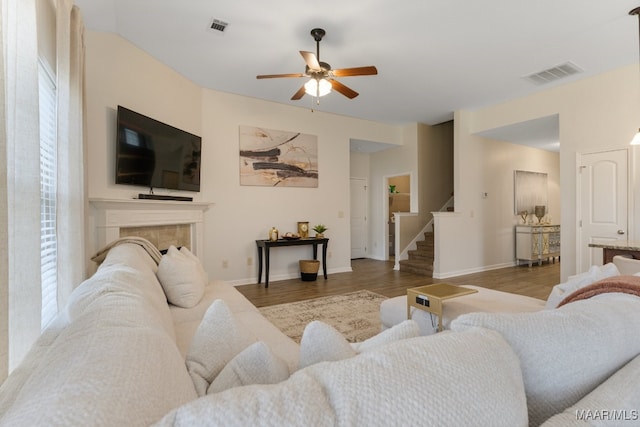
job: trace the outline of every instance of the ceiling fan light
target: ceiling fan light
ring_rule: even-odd
[[[332,86],[330,82],[325,79],[316,79],[312,78],[304,85],[305,89],[305,93],[311,96],[317,97],[321,97],[326,95],[331,92]]]
[[[639,130],[634,136],[630,143],[630,145],[640,145],[640,128]]]

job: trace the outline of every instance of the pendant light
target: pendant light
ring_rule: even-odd
[[[640,7],[639,7],[632,9],[629,13],[630,15],[634,15],[638,16],[639,22],[639,60],[640,58]],[[640,128],[633,138],[630,143],[632,145],[640,145]],[[639,71],[639,75],[640,77],[640,73]]]

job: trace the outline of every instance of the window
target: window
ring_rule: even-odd
[[[56,181],[57,169],[57,99],[56,86],[48,67],[41,61],[39,65],[39,107],[40,153],[40,202],[41,220],[40,224],[41,246],[41,277],[42,295],[41,328],[43,329],[57,316],[57,270],[56,199],[57,185]]]

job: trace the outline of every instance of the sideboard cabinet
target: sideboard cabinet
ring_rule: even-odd
[[[527,261],[531,268],[533,262],[537,262],[540,266],[544,259],[555,261],[555,257],[560,258],[560,225],[526,225],[524,224],[515,226],[516,254],[516,260],[518,264],[522,261]]]

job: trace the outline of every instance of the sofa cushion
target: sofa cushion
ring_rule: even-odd
[[[514,427],[527,425],[526,401],[518,358],[500,335],[492,331],[477,329],[459,333],[446,333],[403,340],[391,345],[383,345],[354,357],[340,361],[319,363],[296,372],[288,380],[274,385],[262,386],[255,385],[235,388],[195,400],[168,414],[158,425],[215,425],[236,426],[259,425],[370,426],[411,425],[447,427],[471,426]]]
[[[598,387],[578,402],[561,413],[555,415],[544,423],[542,427],[563,427],[580,424],[601,425],[615,425],[628,426],[633,424],[637,425],[640,420],[640,372],[640,356],[637,356]]]
[[[171,304],[186,308],[190,308],[194,306],[202,299],[206,282],[197,259],[179,251],[175,246],[170,246],[167,252],[162,258],[158,266],[157,276],[165,292],[167,299]]]
[[[504,336],[520,358],[528,404],[531,426],[537,426],[553,415],[574,404],[640,352],[640,339],[637,334],[640,329],[640,297],[612,293],[568,304],[556,310],[544,310],[534,313],[472,313],[461,316],[452,322],[451,330],[460,331],[475,327],[481,327],[495,330]]]
[[[103,296],[108,294],[135,295],[143,300],[154,309],[166,332],[175,340],[175,333],[173,321],[164,292],[155,274],[154,263],[144,248],[139,245],[131,243],[121,243],[112,247],[105,256],[106,257],[93,276],[83,282],[72,292],[65,308],[61,311],[61,315],[67,317],[69,322],[75,321],[90,305]]]
[[[615,264],[611,263],[608,263],[602,266],[591,266],[588,271],[574,276],[570,276],[567,281],[554,286],[547,300],[545,307],[547,309],[551,309],[556,308],[561,301],[567,296],[579,289],[600,280],[621,274]]]
[[[276,356],[272,352],[267,345],[262,342],[255,342],[235,356],[222,370],[212,382],[207,390],[207,394],[216,393],[235,387],[253,384],[274,384],[286,380],[289,376],[289,369],[286,363]]]
[[[379,346],[403,339],[418,337],[420,332],[416,322],[412,320],[407,320],[362,342],[356,343],[349,343],[339,331],[330,325],[320,321],[312,321],[305,327],[300,344],[300,369],[324,361],[335,361],[345,359],[375,348]]]
[[[255,337],[249,335],[245,329],[239,326],[223,300],[215,300],[205,314],[200,325],[197,329],[186,356],[186,365],[199,397],[204,395],[212,382],[229,362],[244,349],[256,341]]]
[[[102,294],[90,304],[47,345],[45,353],[38,351],[42,344],[39,339],[34,347],[41,357],[40,363],[29,373],[29,377],[17,392],[12,406],[1,415],[0,424],[27,426],[45,425],[82,426],[148,425],[158,420],[170,410],[197,397],[193,384],[173,339],[164,329],[152,304],[135,292],[120,291]],[[41,339],[48,340],[46,332]]]

